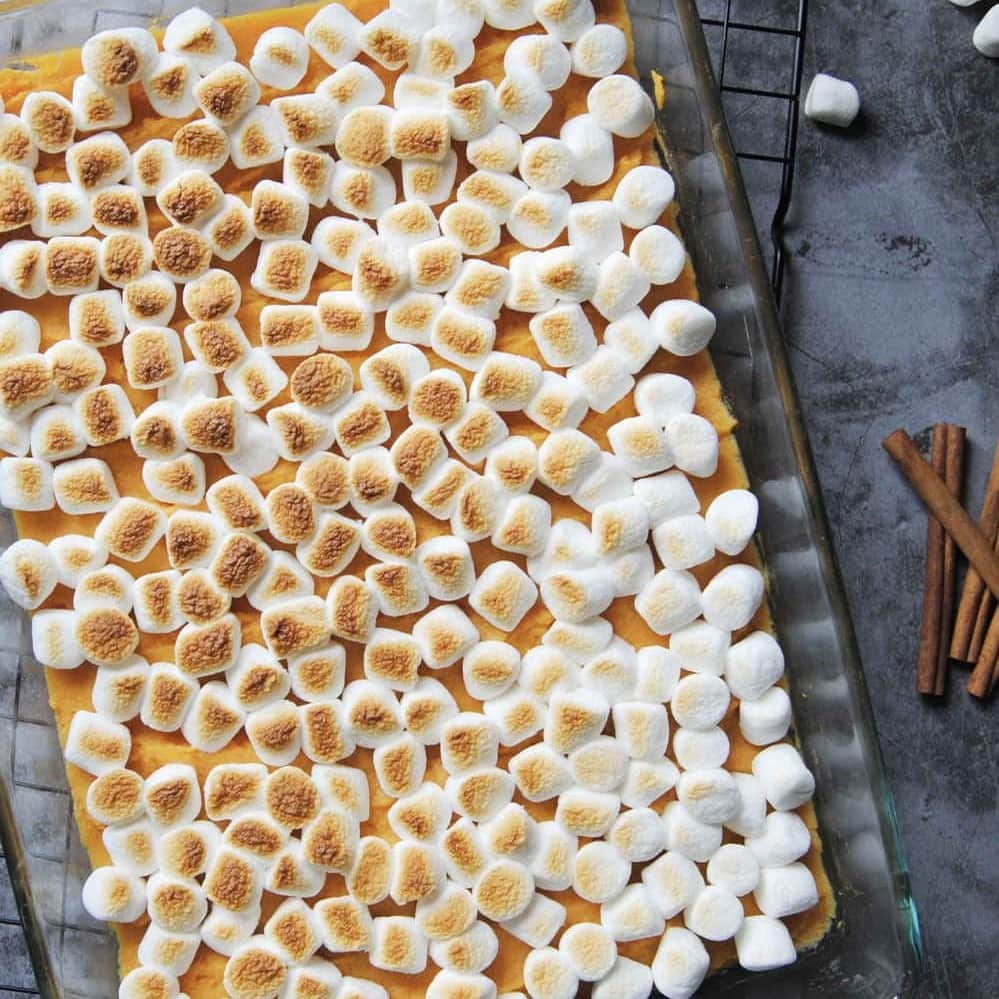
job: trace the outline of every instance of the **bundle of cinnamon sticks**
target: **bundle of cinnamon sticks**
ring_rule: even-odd
[[[923,599],[916,687],[922,694],[938,696],[945,694],[950,662],[974,665],[966,689],[977,698],[987,698],[999,685],[999,514],[999,450],[997,446],[979,521],[976,525],[961,504],[966,431],[962,427],[941,423],[933,426],[930,462],[923,458],[913,440],[901,429],[892,433],[882,443],[929,510]],[[955,614],[954,608],[958,549],[968,558],[968,568]]]

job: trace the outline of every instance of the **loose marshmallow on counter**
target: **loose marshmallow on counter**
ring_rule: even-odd
[[[813,78],[806,94],[803,109],[806,116],[822,123],[843,128],[850,126],[856,118],[860,109],[860,98],[856,87],[851,83],[824,73],[817,73]]]
[[[415,839],[423,841],[437,841],[443,835],[451,816],[451,803],[440,786],[432,782],[426,782],[412,794],[399,799],[390,806],[387,815],[390,827],[399,839]]]
[[[678,570],[692,568],[708,561],[714,556],[715,550],[702,517],[696,513],[665,519],[653,529],[652,538],[659,558],[665,568]]]
[[[652,860],[662,853],[665,842],[665,834],[660,815],[648,807],[628,808],[617,818],[608,833],[607,840],[630,862],[643,862]]]
[[[677,468],[695,477],[704,478],[713,475],[717,468],[719,453],[718,434],[709,421],[693,413],[674,416],[666,426],[665,435]]]
[[[759,882],[753,893],[757,906],[764,915],[774,918],[781,918],[805,911],[817,904],[819,897],[815,879],[808,867],[801,863],[794,863],[783,866],[761,868]]]
[[[97,920],[126,923],[136,920],[146,910],[146,886],[143,880],[123,868],[114,866],[97,867],[88,877],[82,889],[82,903],[87,912]]]
[[[709,533],[716,548],[728,555],[737,555],[744,550],[756,529],[759,509],[758,499],[746,489],[733,489],[722,493],[713,500],[705,514],[705,519]]]
[[[631,864],[609,843],[599,840],[587,844],[578,850],[575,857],[572,886],[575,893],[587,901],[601,904],[619,896],[627,884],[631,871]],[[580,824],[576,822],[563,822],[556,813],[555,822],[574,836],[578,835],[573,827]],[[597,795],[593,792],[577,792],[581,802],[584,798],[614,797]],[[560,806],[564,798],[564,794],[560,799]]]
[[[0,246],[0,285],[19,297],[29,299],[35,299],[46,293],[47,287],[45,265],[45,256],[46,244],[40,241],[18,240],[11,240]],[[3,209],[2,199],[4,187],[10,186],[5,183],[5,174],[10,172],[0,165],[0,210]],[[26,193],[19,189],[14,196],[19,198]],[[25,218],[18,225],[28,223],[30,218]],[[27,196],[34,198],[33,192],[28,191]],[[20,181],[15,181],[16,186],[20,188]],[[29,213],[34,217],[34,210]]]
[[[635,407],[641,415],[647,417],[661,427],[666,428],[673,417],[692,412],[694,405],[694,385],[679,375],[659,373],[640,378],[635,388]]]
[[[549,944],[565,923],[567,916],[565,907],[551,898],[537,893],[523,912],[518,916],[502,923],[502,928],[511,935],[533,949],[543,947]]]
[[[699,303],[683,299],[672,299],[658,305],[650,317],[650,322],[663,347],[672,354],[682,357],[694,355],[706,347],[716,330],[716,317]]]
[[[972,38],[975,48],[983,55],[990,58],[999,58],[999,13],[993,5],[986,13],[975,29]]]
[[[51,509],[57,504],[54,492],[53,468],[50,462],[35,458],[22,458],[6,457],[0,460],[0,504],[10,510],[38,511]],[[110,499],[106,490],[99,508],[106,510],[109,504],[103,501]],[[83,462],[94,461],[98,459],[78,459]],[[66,464],[78,465],[78,461]]]
[[[9,546],[0,558],[0,582],[9,597],[19,606],[31,610],[39,606],[51,593],[60,577],[56,556],[43,543],[30,539],[22,539]]]
[[[513,203],[506,224],[508,232],[521,246],[537,249],[547,247],[557,239],[567,226],[571,204],[570,196],[562,190],[532,190],[525,192]],[[581,301],[589,297],[595,286],[596,275],[595,270],[592,276],[592,289],[587,285],[584,294],[572,294],[572,288],[563,294],[562,289],[552,286],[549,291],[566,300]],[[539,266],[543,261],[539,258]]]
[[[83,45],[80,55],[84,73],[100,85],[109,89],[124,87],[140,79],[156,57],[157,48],[155,38],[146,29],[125,27],[101,32],[94,35]]]
[[[75,122],[77,130],[83,132],[92,132],[102,129],[115,129],[125,127],[133,121],[128,88],[118,88],[106,89],[86,75],[80,75],[74,79],[71,96]]]
[[[652,630],[661,635],[667,635],[694,620],[700,613],[701,591],[696,579],[692,574],[684,570],[663,569],[640,591],[635,600],[635,608]]]

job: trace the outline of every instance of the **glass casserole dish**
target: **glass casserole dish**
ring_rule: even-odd
[[[751,485],[760,500],[759,546],[767,568],[774,621],[787,655],[797,737],[818,784],[816,800],[826,864],[836,893],[837,918],[823,942],[788,969],[764,976],[748,976],[736,969],[711,977],[700,994],[783,996],[899,995],[913,981],[918,961],[918,928],[852,634],[831,552],[809,450],[802,430],[765,271],[721,109],[693,0],[636,0],[630,3],[638,66],[646,81],[653,70],[664,76],[667,98],[661,122],[671,171],[677,182],[681,219],[703,300],[720,321],[711,351],[726,397],[740,424],[736,432]],[[41,669],[32,663],[25,616],[3,597],[2,663],[14,679],[12,699],[0,701],[0,736],[5,784],[0,799],[0,830],[41,993],[45,997],[109,996],[116,990],[114,937],[84,913],[78,897],[89,866],[77,838]],[[190,4],[129,0],[127,11],[109,3],[88,6],[55,0],[45,3],[0,3],[0,42],[6,66],[29,62],[31,54],[79,45],[97,30],[165,20]],[[214,14],[231,14],[272,7],[273,0],[202,4]],[[4,547],[15,538],[12,521],[5,513],[0,538]]]

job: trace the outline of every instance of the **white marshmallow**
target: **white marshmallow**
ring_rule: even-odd
[[[579,625],[608,609],[615,596],[615,588],[612,580],[604,573],[597,569],[580,571],[564,570],[551,573],[542,580],[540,588],[542,600],[547,608],[557,620]]]
[[[67,761],[95,776],[99,776],[109,770],[124,767],[131,750],[131,734],[125,726],[111,721],[97,714],[86,711],[75,711],[66,738],[64,755]],[[43,615],[36,615],[34,621]]]
[[[628,755],[624,746],[611,736],[599,736],[592,740],[578,747],[569,754],[569,762],[575,784],[588,790],[603,792],[613,791],[621,784],[625,777],[628,765]]]
[[[451,82],[453,78],[465,72],[471,65],[475,56],[474,40],[461,25],[439,20],[434,26],[422,34],[418,42],[415,57],[410,63],[410,68],[418,74]]]
[[[760,834],[763,830],[767,804],[761,783],[752,774],[733,773],[733,779],[739,794],[740,802],[738,812],[726,821],[725,826],[737,835],[748,838]]]
[[[556,294],[540,285],[536,273],[541,254],[533,251],[513,254],[509,262],[511,285],[505,303],[506,307],[521,312],[536,313],[546,311],[556,304]]]
[[[649,807],[637,807],[622,812],[609,831],[607,839],[626,859],[632,862],[643,862],[652,860],[662,852],[665,842],[665,832],[659,815]]]
[[[0,313],[0,357],[14,359],[25,354],[34,354],[40,351],[41,333],[39,322],[29,313],[19,310],[10,310]]]
[[[51,541],[48,546],[48,550],[52,557],[58,580],[63,585],[72,589],[76,586],[83,575],[99,568],[106,564],[108,554],[102,545],[89,536],[74,534],[63,534]]]
[[[378,14],[361,27],[358,38],[362,51],[380,65],[388,69],[398,69],[410,61],[419,38],[416,27],[410,19],[396,10],[390,8]]]
[[[756,701],[780,679],[784,672],[784,657],[779,645],[769,633],[756,631],[727,651],[725,675],[733,694],[744,701]]]
[[[738,962],[744,969],[755,972],[766,971],[792,964],[797,958],[796,950],[789,931],[784,923],[768,916],[747,916],[734,937]]]
[[[503,60],[504,72],[511,77],[534,77],[543,89],[550,92],[559,90],[565,85],[572,68],[572,59],[568,49],[558,39],[548,34],[519,35],[506,47]]]
[[[717,725],[726,714],[730,701],[730,694],[727,684],[720,677],[705,673],[695,673],[683,677],[677,684],[670,702],[671,713],[679,725],[698,731],[704,731]]]
[[[134,921],[145,912],[146,904],[146,886],[142,879],[122,868],[114,866],[103,866],[95,869],[89,876],[83,886],[81,900],[84,907],[90,915],[99,920],[125,923]]]
[[[520,744],[542,730],[544,724],[545,708],[543,700],[528,692],[516,688],[500,696],[490,699],[484,705],[483,709],[486,716],[495,723],[499,731],[499,741],[504,746],[512,746]]]
[[[649,318],[652,326],[664,349],[677,356],[691,356],[704,349],[710,341],[716,329],[716,320],[713,314],[697,302],[680,299],[672,299],[658,305]]]
[[[710,560],[714,555],[715,550],[703,519],[696,513],[665,519],[653,529],[652,536],[657,554],[665,568],[675,570],[692,568]]]
[[[397,77],[393,88],[392,103],[396,111],[426,111],[435,112],[444,110],[446,95],[452,88],[450,80],[436,79],[410,72],[404,72]],[[393,121],[399,121],[398,113]]]
[[[280,454],[278,443],[287,444],[287,433],[283,434],[279,433],[280,428],[272,428],[257,416],[247,414],[243,421],[240,444],[235,452],[221,456],[229,470],[237,474],[253,477],[261,476],[272,470],[279,460]],[[296,421],[292,428],[285,428],[287,432],[293,433],[302,426],[302,421]]]
[[[757,746],[764,746],[783,739],[789,729],[791,721],[791,705],[787,692],[781,687],[773,686],[755,701],[741,701],[739,711],[739,723],[740,731],[747,742]]]
[[[249,67],[261,84],[280,90],[289,90],[298,85],[308,68],[309,50],[307,41],[302,34],[287,27],[274,27],[263,32],[258,38],[249,62]]]
[[[534,999],[573,999],[578,993],[580,981],[569,960],[558,951],[550,947],[531,950],[524,962],[524,981],[528,994]]]
[[[602,980],[594,984],[591,991],[592,999],[646,999],[653,991],[653,978],[651,970],[648,966],[619,955],[612,968]]]
[[[999,58],[999,14],[993,6],[984,16],[975,29],[972,38],[975,48],[982,54],[990,58]],[[806,99],[806,114],[808,113]]]
[[[629,248],[629,255],[632,261],[653,285],[667,285],[677,280],[683,272],[686,265],[686,251],[682,242],[673,232],[661,225],[651,225],[636,233]]]
[[[11,240],[0,246],[0,285],[19,297],[33,300],[44,294],[47,289],[45,259],[46,243],[26,240]],[[11,170],[17,171],[21,168],[5,168],[0,165],[0,181],[9,176]],[[34,206],[34,194],[30,190],[26,193]],[[33,218],[37,212],[33,206],[30,212]],[[20,179],[12,182],[20,187]],[[25,222],[31,221],[25,217]]]
[[[544,947],[548,945],[565,923],[567,915],[565,907],[559,903],[539,893],[535,895],[528,906],[520,915],[501,924],[503,929],[511,935],[533,949]]]
[[[764,581],[761,573],[754,567],[742,564],[726,566],[715,575],[702,592],[702,611],[707,622],[725,630],[736,631],[744,627],[752,620],[764,596]]]
[[[522,659],[518,685],[547,701],[557,691],[572,690],[579,686],[580,667],[571,661],[558,649],[542,645],[530,649]]]
[[[575,156],[564,141],[548,137],[537,137],[529,140],[523,145],[519,165],[519,171],[522,178],[534,189],[542,191],[557,191],[565,187],[573,180],[576,169]]]
[[[600,345],[588,360],[569,369],[566,376],[569,383],[583,395],[591,409],[599,413],[606,412],[623,399],[633,389],[634,381],[626,361],[608,346]],[[627,428],[634,426],[637,430],[640,425],[633,423],[638,417],[622,421],[614,426],[622,428],[616,433],[623,441],[628,439]],[[659,470],[669,466],[661,464],[666,456],[657,454],[656,462],[635,462],[643,468],[647,464],[660,464]],[[607,433],[613,448],[613,427]],[[650,474],[646,471],[637,474]]]
[[[627,57],[628,47],[627,39],[621,29],[611,24],[602,23],[593,25],[581,34],[572,47],[572,67],[574,72],[582,76],[599,79],[615,73],[622,65]]]
[[[663,820],[666,832],[666,845],[669,850],[678,852],[697,862],[706,862],[721,845],[722,833],[722,826],[698,821],[679,801],[669,803],[663,811]]]
[[[598,464],[582,481],[572,497],[576,505],[595,514],[597,510],[604,506],[614,508],[618,502],[631,499],[634,484],[622,461],[612,454],[602,453]],[[643,503],[639,522],[644,522],[646,536],[648,531],[648,517]],[[609,529],[616,530],[620,524],[613,513],[607,523]],[[625,505],[621,510],[632,514],[636,513],[636,509]],[[632,550],[640,543],[636,542],[630,546]],[[620,547],[611,543],[610,548]],[[630,528],[627,534],[634,536]],[[618,595],[625,595],[619,589]]]
[[[752,493],[744,489],[732,489],[720,494],[710,505],[705,515],[707,527],[716,548],[728,555],[738,555],[744,550],[756,529],[759,507],[758,501]]]
[[[673,735],[673,753],[679,765],[686,771],[702,771],[723,766],[729,756],[730,746],[728,737],[722,729],[715,727],[703,730],[698,730],[680,727]]]
[[[659,426],[665,428],[674,417],[690,413],[694,407],[695,395],[693,387],[687,379],[677,375],[666,373],[657,373],[644,376],[638,381],[634,395],[636,408],[640,414],[652,420]],[[732,490],[733,494],[742,490]]]
[[[568,243],[596,264],[613,254],[623,250],[624,245],[619,216],[616,207],[609,201],[585,201],[572,205],[568,214]],[[576,172],[578,176],[580,167],[577,161]]]
[[[642,870],[642,882],[650,892],[652,902],[664,918],[671,919],[685,909],[703,888],[705,883],[701,874],[694,862],[682,853],[672,851],[664,854]]]
[[[603,979],[613,966],[617,958],[617,948],[614,938],[608,930],[598,923],[584,923],[574,923],[563,933],[559,943],[559,950],[569,961],[579,978],[585,982],[595,982]]]
[[[229,743],[243,726],[245,714],[236,702],[234,696],[222,682],[212,681],[200,687],[181,726],[181,731],[188,743],[200,752],[216,752]]]
[[[675,184],[670,174],[661,168],[649,165],[641,165],[630,169],[618,183],[612,200],[619,213],[622,223],[632,229],[641,229],[655,224],[672,201],[675,191]]]
[[[649,806],[675,785],[679,775],[678,769],[670,760],[662,759],[656,762],[641,760],[631,760],[625,779],[618,792],[621,798],[622,803],[630,808],[643,808]]]
[[[587,96],[587,110],[601,127],[618,136],[629,138],[637,138],[652,125],[655,117],[655,108],[651,99],[633,77],[622,74],[614,74],[601,79],[592,85]],[[639,167],[639,171],[656,167]]]
[[[141,818],[125,824],[106,828],[102,834],[102,842],[113,864],[133,875],[141,877],[149,875],[156,871],[158,862],[157,851],[158,831],[148,819]]]
[[[574,156],[576,167],[574,178],[575,182],[584,186],[597,186],[606,182],[613,174],[615,163],[615,156],[612,135],[607,129],[601,126],[593,114],[584,114],[573,117],[564,123],[558,136],[569,148]]]
[[[190,967],[201,943],[201,939],[198,933],[179,933],[164,929],[154,924],[150,924],[137,947],[137,956],[141,966],[154,968],[168,975],[179,976],[186,974]]]
[[[408,200],[417,200],[430,205],[441,204],[449,199],[455,180],[457,169],[457,157],[453,150],[440,161],[424,160],[404,160],[401,167],[404,197]],[[457,126],[453,115],[449,120],[453,134]]]
[[[669,724],[665,706],[636,701],[619,701],[614,704],[613,713],[615,736],[631,758],[647,760],[653,762],[665,755],[669,734]]]
[[[784,866],[800,859],[811,849],[812,843],[811,833],[800,817],[794,812],[775,811],[767,815],[755,835],[746,837],[746,845],[761,867],[770,868]]]
[[[477,920],[465,932],[445,941],[432,941],[429,950],[431,960],[444,970],[434,979],[435,983],[442,978],[445,972],[455,972],[459,975],[476,975],[484,970],[494,961],[499,949],[499,942],[494,930],[486,923]],[[449,999],[446,992],[441,999]]]
[[[347,8],[338,3],[332,3],[320,8],[304,28],[304,35],[309,45],[326,63],[335,68],[351,63],[360,50],[359,34],[363,25]]]
[[[604,344],[622,359],[633,375],[643,369],[656,352],[659,345],[648,319],[639,307],[626,311],[607,325],[604,334]],[[615,253],[600,264],[601,286],[607,273],[619,264],[621,255]],[[607,308],[595,300],[594,305],[607,314]],[[625,267],[623,277],[625,282],[632,281]],[[613,281],[613,273],[608,279]],[[612,295],[618,294],[612,289]],[[598,295],[602,294],[598,288]]]
[[[555,622],[542,637],[543,645],[559,651],[575,662],[581,665],[608,646],[614,631],[609,622],[602,618],[597,617],[579,624]]]
[[[698,989],[707,975],[710,965],[710,957],[700,940],[695,934],[681,927],[671,927],[665,932],[651,967],[656,989],[669,999],[690,999]]]
[[[30,539],[22,539],[13,543],[0,557],[0,582],[7,594],[18,606],[31,610],[39,606],[50,594],[59,580],[59,573],[56,558],[44,544]]]
[[[331,186],[331,201],[338,210],[359,219],[377,219],[396,202],[396,186],[392,175],[382,166],[369,167],[352,165],[344,161],[338,161],[335,166]],[[411,197],[407,192],[407,199]]]
[[[742,923],[744,916],[743,908],[736,895],[724,888],[713,884],[702,889],[684,911],[684,921],[687,928],[702,938],[711,941],[721,941],[731,939]]]
[[[631,864],[609,842],[595,841],[582,846],[576,854],[573,877],[573,891],[588,902],[604,903],[618,897],[627,885],[631,872]],[[582,795],[596,797],[593,792],[577,792],[576,797],[582,801]],[[565,799],[564,794],[560,799],[560,803]],[[556,814],[556,823],[560,821]]]
[[[683,668],[691,672],[704,673],[719,676],[725,671],[726,656],[730,643],[730,634],[703,621],[696,621],[676,631],[671,635],[669,648],[678,658]]]
[[[442,669],[452,665],[479,641],[479,631],[461,608],[452,604],[444,604],[433,609],[414,624],[412,633],[419,646],[424,663],[431,669]]]
[[[685,475],[679,471],[668,471],[662,474],[637,480],[633,486],[635,494],[646,506],[649,516],[650,525],[654,527],[668,519],[697,513],[700,508],[699,500]]]
[[[845,128],[851,125],[858,115],[860,108],[860,98],[856,87],[851,83],[824,73],[817,73],[813,78],[806,94],[803,109],[806,116],[813,120],[837,127]]]
[[[814,777],[805,765],[798,750],[790,744],[778,744],[763,750],[754,757],[752,767],[753,774],[759,781],[767,799],[773,807],[781,811],[795,809],[809,801],[815,789]]]
[[[611,702],[619,701],[623,698],[628,698],[633,690],[636,670],[636,656],[634,648],[628,643],[619,638],[614,638],[607,647],[585,663],[580,677],[582,685],[590,689],[598,690]]]
[[[163,36],[163,50],[191,58],[199,73],[205,74],[225,62],[234,58],[236,53],[235,46],[226,29],[215,19],[199,8],[191,8],[173,18],[167,26]]]
[[[510,174],[517,168],[522,147],[522,139],[516,131],[506,124],[497,124],[491,130],[477,138],[469,141],[466,147],[466,157],[469,163],[478,170]]]
[[[571,203],[569,195],[563,190],[532,190],[525,191],[513,204],[506,222],[508,232],[521,246],[533,248],[547,247],[557,239],[567,225]],[[582,301],[592,293],[589,281],[595,290],[596,271],[591,275],[587,272],[580,280],[584,283],[578,292],[574,284],[566,287],[552,285],[547,289],[553,294],[568,301]],[[574,250],[568,248],[561,248],[569,251],[569,257],[575,262]],[[535,276],[545,286],[540,273]],[[537,259],[536,263],[541,266],[543,259]]]
[[[712,856],[707,865],[707,878],[709,883],[720,887],[736,896],[745,895],[754,890],[758,882],[760,870],[760,865],[753,853],[747,846],[732,843],[724,845]]]
[[[597,350],[597,341],[591,324],[578,303],[561,304],[532,316],[529,322],[529,329],[546,364],[555,367],[568,367],[585,363]]]
[[[552,98],[544,87],[541,76],[531,69],[517,67],[512,73],[508,69],[507,74],[496,87],[495,96],[498,107],[499,120],[522,135],[527,135],[536,129],[552,106]]]
[[[10,510],[37,511],[52,509],[56,504],[54,489],[53,467],[49,462],[35,458],[23,458],[5,457],[0,460],[0,504]],[[78,459],[77,462],[67,463],[77,467],[80,462],[97,462],[99,459]],[[108,505],[106,491],[98,509],[106,509]],[[107,467],[101,461],[100,466]]]
[[[665,434],[676,467],[689,474],[700,478],[712,476],[717,468],[719,447],[717,433],[712,425],[704,418],[691,413],[674,416],[666,426]]]
[[[694,576],[685,570],[663,569],[640,591],[635,600],[635,608],[652,630],[661,635],[667,635],[694,620],[700,612],[700,589]]]
[[[614,252],[599,263],[596,288],[591,298],[592,304],[605,318],[613,322],[624,319],[645,298],[650,288],[650,281],[625,253]],[[655,350],[655,341],[649,329],[643,324],[629,339],[637,339],[637,344],[629,344],[626,355],[633,370],[642,368]],[[609,340],[605,335],[605,343],[616,349],[621,336],[629,327],[616,326]]]
[[[781,918],[805,911],[817,904],[819,899],[818,890],[812,873],[803,863],[793,863],[781,867],[761,868],[759,882],[753,893],[756,903],[763,915],[775,918]]]
[[[557,796],[570,787],[573,779],[571,771],[563,756],[543,743],[533,744],[509,759],[508,768],[516,781],[518,789],[524,798],[531,802],[546,801]]]

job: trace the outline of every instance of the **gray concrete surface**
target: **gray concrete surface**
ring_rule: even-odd
[[[997,705],[980,706],[964,694],[958,670],[943,704],[927,704],[913,691],[925,521],[921,510],[880,449],[881,437],[898,425],[916,432],[943,418],[967,426],[970,438],[969,501],[977,511],[992,449],[999,433],[999,279],[996,234],[999,229],[999,64],[980,57],[970,45],[971,31],[989,3],[963,10],[944,0],[812,0],[805,80],[820,70],[854,80],[863,98],[863,116],[845,133],[802,122],[796,191],[786,239],[792,251],[783,309],[786,334],[854,617],[925,934],[926,968],[918,999],[990,997],[999,993],[999,874],[992,855],[999,835],[999,768],[991,734],[999,722]],[[16,918],[5,868],[0,864],[0,999],[30,993],[34,983],[16,926],[2,925]],[[772,109],[750,99],[730,107],[734,127],[771,143],[780,132],[765,123]],[[750,164],[745,173],[758,218],[765,223],[773,207],[775,173],[771,167]],[[769,49],[746,49],[742,69],[763,78],[786,64],[786,52],[777,38]],[[735,0],[735,14],[782,23],[794,5],[790,0]],[[703,0],[705,10],[722,6],[725,0]]]

